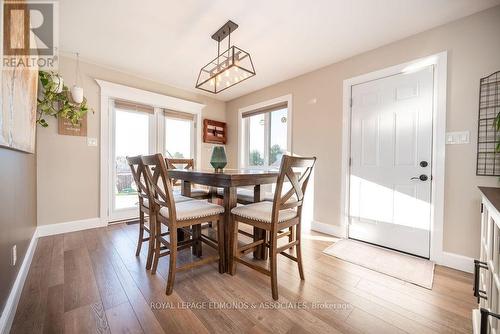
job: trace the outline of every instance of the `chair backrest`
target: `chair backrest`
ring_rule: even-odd
[[[169,214],[169,221],[173,222],[176,216],[174,196],[172,190],[172,183],[168,176],[168,172],[165,160],[159,152],[158,154],[146,156],[142,156],[142,161],[144,168],[144,172],[146,176],[148,186],[152,199],[157,206],[163,206],[168,208]]]
[[[139,200],[140,205],[143,205],[144,198],[149,200],[149,198],[146,175],[144,173],[144,167],[140,156],[135,156],[131,157],[126,157],[127,162],[131,170],[132,176],[137,188]]]
[[[185,169],[187,170],[194,169],[194,159],[180,158],[166,158],[165,160],[168,169]],[[180,180],[174,179],[172,179],[173,185],[176,186],[180,185]]]
[[[272,222],[275,228],[278,222],[279,211],[286,209],[297,208],[297,212],[300,218],[305,193],[309,179],[316,161],[316,157],[299,157],[284,155],[282,158],[280,170],[276,186],[273,205]],[[283,186],[285,182],[289,182],[290,186],[285,190]]]

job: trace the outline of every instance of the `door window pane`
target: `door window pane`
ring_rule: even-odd
[[[149,114],[145,113],[116,109],[115,117],[116,121],[115,126],[115,176],[114,203],[115,209],[122,209],[134,207],[138,201],[137,192],[137,188],[133,180],[133,178],[126,160],[127,156],[145,155],[149,153]]]
[[[260,166],[264,165],[265,161],[265,144],[264,146],[265,138],[265,114],[259,114],[247,118],[247,122],[249,122],[249,139],[248,162],[249,166]]]
[[[281,163],[281,159],[283,155],[287,150],[287,125],[288,121],[287,116],[287,109],[281,109],[270,113],[270,120],[269,161],[269,165],[279,167]]]
[[[165,153],[167,157],[176,158],[193,158],[192,139],[192,121],[172,118],[165,118]]]

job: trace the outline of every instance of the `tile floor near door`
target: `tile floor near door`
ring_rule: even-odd
[[[471,333],[471,309],[476,306],[472,293],[472,275],[437,266],[432,291],[422,288],[322,254],[322,250],[332,243],[327,236],[315,233],[304,237],[303,253],[306,281],[300,282],[296,264],[282,256],[278,262],[279,304],[272,302],[269,278],[240,264],[236,276],[218,274],[216,263],[177,275],[173,295],[165,296],[168,261],[165,257],[160,261],[159,274],[151,275],[145,269],[145,246],[140,257],[134,256],[138,225],[117,224],[108,227],[41,238],[38,243],[13,324],[11,333],[162,333],[303,333],[397,333]],[[190,251],[184,251],[179,261],[190,260]],[[256,308],[245,308],[252,305]]]

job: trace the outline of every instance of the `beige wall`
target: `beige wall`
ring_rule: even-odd
[[[479,253],[479,218],[480,198],[477,185],[498,185],[496,177],[476,177],[475,172],[479,79],[500,69],[500,6],[362,54],[307,74],[280,83],[231,101],[227,105],[227,117],[229,132],[228,152],[231,166],[237,165],[237,114],[239,108],[290,93],[293,95],[293,148],[295,153],[302,155],[316,155],[318,159],[315,175],[314,204],[314,219],[319,222],[335,225],[339,224],[341,178],[342,84],[345,79],[447,50],[448,54],[447,131],[470,130],[471,144],[446,146],[444,250],[476,258]]]
[[[38,182],[38,225],[66,222],[98,217],[99,213],[99,147],[87,147],[86,137],[63,136],[57,134],[57,123],[51,119],[49,127],[44,129],[39,127],[37,132]],[[225,121],[225,103],[197,94],[146,80],[113,70],[88,63],[81,62],[81,73],[83,77],[84,92],[89,104],[94,109],[95,114],[89,113],[88,120],[88,136],[99,138],[100,128],[100,90],[94,79],[100,79],[129,86],[189,100],[205,104],[202,117]],[[74,83],[75,75],[75,60],[63,56],[60,61],[59,72],[69,87]],[[207,144],[202,144],[202,161],[208,162],[211,150],[211,146]]]
[[[0,147],[0,259],[0,314],[2,312],[10,292],[26,254],[27,249],[35,231],[36,225],[36,211],[37,207],[36,198],[36,159],[35,154],[31,154]],[[15,267],[11,265],[12,246],[17,245],[17,262]]]

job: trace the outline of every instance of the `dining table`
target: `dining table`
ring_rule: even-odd
[[[208,186],[215,198],[217,192],[217,188],[223,189],[223,205],[225,210],[223,226],[224,230],[224,246],[222,266],[224,272],[228,272],[230,263],[232,260],[233,245],[232,236],[232,219],[231,210],[237,206],[237,187],[253,187],[254,197],[254,202],[261,202],[261,186],[263,185],[276,183],[279,175],[279,169],[224,169],[221,171],[217,171],[209,169],[168,169],[168,177],[181,181],[181,195],[189,197],[191,194],[191,189],[194,184]],[[261,245],[253,254],[256,259],[266,259],[266,254],[265,246]],[[265,231],[254,227],[253,236],[254,240],[262,239],[265,235]]]

